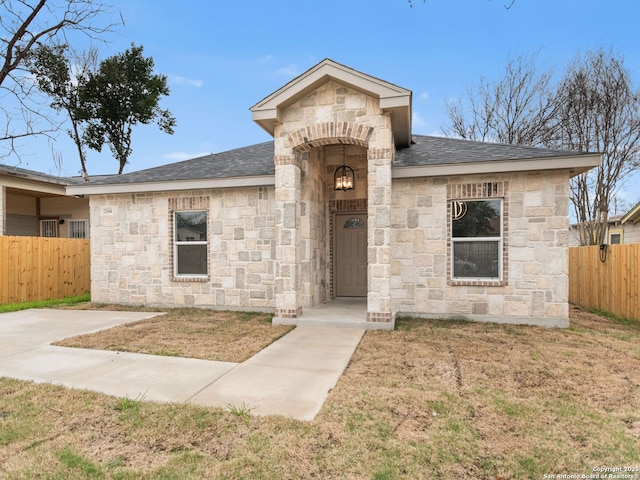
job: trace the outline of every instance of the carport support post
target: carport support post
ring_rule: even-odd
[[[293,154],[274,155],[275,169],[275,202],[276,224],[276,250],[275,273],[276,277],[275,306],[275,317],[283,319],[301,317],[302,309],[300,298],[300,255],[299,250],[300,234],[299,230],[300,214],[298,207],[301,195],[301,170],[297,155]]]
[[[392,308],[391,289],[391,198],[392,176],[391,169],[393,154],[391,148],[368,148],[368,283],[367,306],[367,322],[390,323],[392,327],[395,320]]]
[[[5,197],[6,199],[5,192],[5,187],[2,185],[0,185],[0,235],[4,235],[5,212],[5,206],[6,202]]]

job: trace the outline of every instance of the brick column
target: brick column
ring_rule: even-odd
[[[391,180],[392,150],[388,148],[369,148],[368,153],[368,285],[367,310],[367,322],[393,323],[395,314],[392,310],[391,293],[391,269],[390,265],[391,253]]]
[[[275,194],[276,242],[275,280],[276,284],[275,297],[275,318],[293,318],[300,317],[302,313],[300,286],[300,256],[299,247],[300,241],[299,220],[300,214],[298,207],[300,202],[301,170],[299,163],[294,153],[289,155],[275,155]]]

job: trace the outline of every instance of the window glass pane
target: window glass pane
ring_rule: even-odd
[[[348,220],[344,223],[344,228],[359,229],[364,229],[365,225],[360,218],[352,218]]]
[[[501,204],[500,200],[482,200],[480,201],[454,201],[451,203],[452,221],[452,235],[454,238],[459,237],[499,237],[501,234]]]
[[[41,220],[41,237],[58,237],[58,220]]]
[[[190,211],[188,212],[175,212],[175,241],[207,241],[207,230],[206,211]]]
[[[87,238],[87,222],[83,220],[69,220],[69,238]]]
[[[496,278],[499,276],[498,265],[498,253],[499,242],[495,241],[464,241],[453,243],[453,253],[454,257],[453,268],[453,276],[456,278]]]
[[[207,245],[177,245],[177,275],[207,275]]]

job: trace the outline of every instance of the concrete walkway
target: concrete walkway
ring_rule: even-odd
[[[57,340],[155,316],[157,313],[37,309],[0,314],[0,376],[96,391],[119,397],[166,402],[191,402],[205,406],[248,408],[255,415],[282,415],[302,420],[312,420],[320,410],[328,394],[343,373],[365,330],[358,329],[298,327],[242,364],[172,357],[60,347],[50,345]]]

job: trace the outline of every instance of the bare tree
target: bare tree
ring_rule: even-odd
[[[0,125],[0,138],[6,148],[4,156],[16,152],[16,141],[24,137],[39,134],[50,134],[58,129],[60,125],[49,115],[49,110],[39,102],[27,66],[28,55],[39,45],[69,44],[69,35],[75,31],[94,39],[113,29],[116,24],[109,21],[103,26],[96,22],[111,11],[106,6],[94,0],[0,0],[0,111],[5,121],[4,126]]]
[[[634,89],[630,75],[624,67],[623,60],[612,53],[601,50],[576,57],[556,87],[551,86],[551,72],[537,73],[532,57],[520,58],[509,63],[501,80],[492,84],[481,78],[479,87],[469,90],[468,103],[447,104],[449,123],[442,128],[446,135],[476,140],[557,148],[580,152],[598,152],[603,154],[602,164],[598,168],[572,178],[570,197],[578,224],[580,243],[584,245],[604,243],[608,217],[614,199],[626,175],[639,166],[640,148],[640,92]]]
[[[545,145],[549,133],[548,128],[551,119],[555,114],[556,106],[550,85],[552,71],[538,73],[536,66],[536,55],[516,57],[507,64],[503,77],[495,83],[488,82],[485,78],[481,78],[479,86],[469,89],[467,102],[447,102],[446,106],[449,124],[441,127],[446,136],[456,136],[464,139],[512,144]]]
[[[555,127],[555,145],[581,152],[602,152],[602,164],[595,169],[572,178],[570,195],[578,225],[579,236],[581,245],[598,245],[605,242],[607,221],[616,194],[625,177],[640,164],[640,91],[634,89],[629,72],[625,69],[623,59],[615,57],[611,51],[600,50],[576,57],[559,85],[557,94],[558,114]]]

